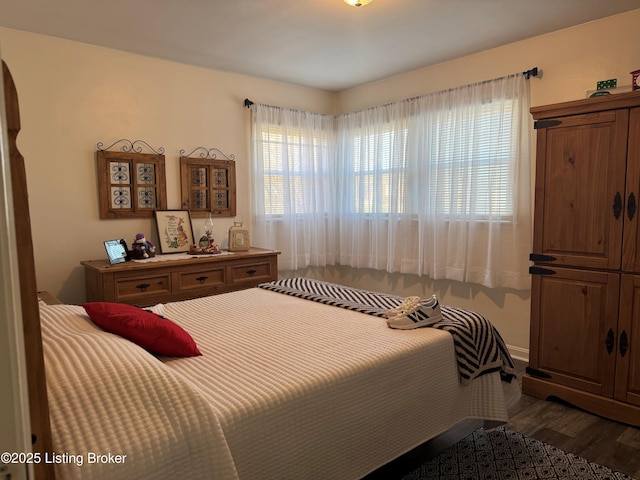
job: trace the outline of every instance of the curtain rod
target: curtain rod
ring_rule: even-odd
[[[539,71],[538,67],[534,67],[530,69],[522,72],[521,73],[527,80],[531,77],[538,77],[539,73]],[[246,97],[244,100],[244,107],[249,108],[255,103]],[[486,80],[478,83],[484,83],[500,79],[506,77],[501,77],[491,80]],[[415,97],[413,98],[417,98],[419,97]]]

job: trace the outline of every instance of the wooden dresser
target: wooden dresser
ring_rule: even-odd
[[[537,155],[532,273],[530,359],[528,373],[523,380],[523,392],[538,397],[556,396],[593,413],[640,427],[640,229],[638,205],[640,197],[640,91],[540,107],[531,108],[537,131]]]
[[[277,280],[277,256],[280,252],[256,248],[252,248],[246,252],[236,252],[226,255],[196,255],[183,258],[149,262],[139,262],[133,261],[111,266],[107,260],[82,261],[85,271],[87,301],[103,301],[124,303],[145,306],[188,299],[253,287],[261,283]]]

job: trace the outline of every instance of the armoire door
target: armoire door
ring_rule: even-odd
[[[557,264],[590,268],[619,269],[621,262],[627,140],[629,117],[628,109],[615,110],[538,120],[536,124],[537,131],[537,154],[535,215],[533,253],[548,256],[543,261],[551,261]]]
[[[627,169],[624,218],[623,251],[622,270],[640,273],[640,223],[638,219],[640,207],[640,106],[630,110],[628,136]]]
[[[622,275],[621,281],[620,294],[619,326],[618,330],[615,399],[640,406],[640,280],[640,275]]]
[[[615,348],[617,329],[620,274],[561,268],[546,268],[546,274],[532,274],[532,306],[529,373],[559,384],[603,396],[613,397],[614,391],[616,353]]]

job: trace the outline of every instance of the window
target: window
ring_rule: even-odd
[[[531,224],[529,148],[529,93],[527,80],[519,74],[333,117],[254,104],[252,108],[254,215],[254,240],[259,244],[280,250],[283,269],[336,264],[423,275],[485,285],[524,289],[529,287],[528,257],[531,241]]]
[[[504,222],[513,219],[513,172],[517,167],[517,156],[513,150],[518,142],[518,129],[513,127],[514,100],[503,101],[483,103],[473,117],[456,122],[454,111],[447,111],[436,128],[432,128],[430,134],[437,142],[437,154],[429,159],[435,164],[437,175],[430,176],[434,191],[438,192],[441,211],[452,216],[472,216],[476,218],[500,216]]]
[[[353,200],[349,206],[353,213],[367,214],[378,213],[387,214],[391,212],[405,213],[405,156],[407,137],[406,127],[394,132],[392,125],[383,125],[380,132],[370,134],[365,131],[352,133],[353,151],[353,163],[351,167],[353,174]]]
[[[483,103],[471,116],[464,111],[469,107],[443,109],[435,115],[435,121],[427,122],[420,116],[413,114],[408,117],[406,122],[387,122],[349,131],[347,138],[349,145],[342,160],[347,163],[353,182],[348,209],[353,214],[401,214],[422,211],[428,206],[436,206],[440,214],[450,216],[501,217],[504,222],[513,218],[513,170],[518,167],[514,147],[518,142],[518,128],[513,128],[514,100]],[[426,147],[420,149],[416,144]]]
[[[262,153],[261,159],[264,185],[262,189],[264,205],[264,215],[281,216],[286,213],[293,214],[317,213],[317,209],[325,206],[314,193],[320,190],[329,192],[330,186],[329,167],[328,162],[333,160],[327,153],[330,147],[328,136],[319,131],[306,136],[303,128],[284,128],[276,124],[268,124],[260,131],[257,140],[261,145]]]

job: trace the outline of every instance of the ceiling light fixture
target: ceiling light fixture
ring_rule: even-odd
[[[344,0],[345,3],[351,6],[358,7],[369,4],[373,0]]]

